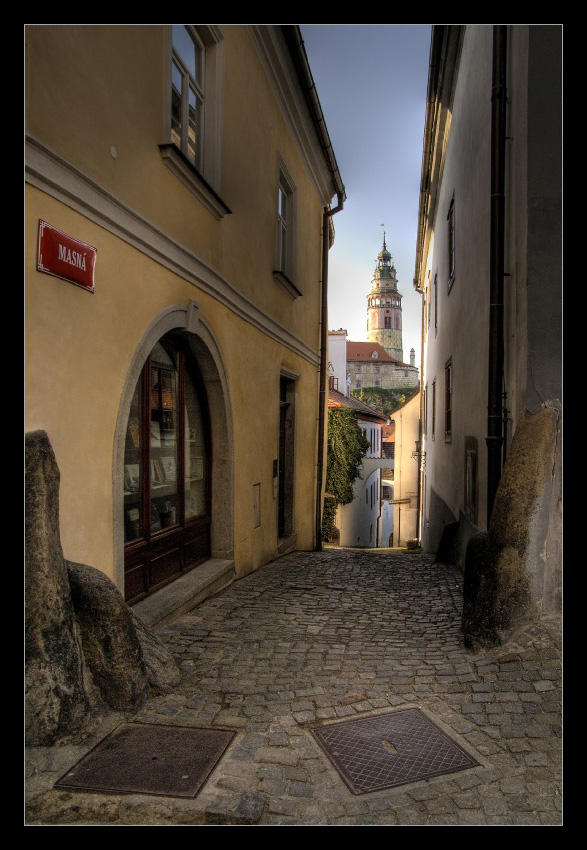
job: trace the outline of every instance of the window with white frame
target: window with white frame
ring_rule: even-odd
[[[423,391],[423,400],[424,422],[424,434],[427,435],[428,417],[428,385],[427,383]]]
[[[447,218],[448,226],[448,288],[450,289],[454,281],[455,275],[455,215],[454,196],[451,201]]]
[[[201,170],[203,161],[202,140],[204,116],[205,68],[205,47],[195,28],[191,25],[172,24],[171,113],[171,140],[186,156],[195,167]]]
[[[276,280],[292,298],[298,297],[302,294],[296,285],[296,188],[283,162],[280,161],[277,197],[276,249],[274,275]]]
[[[170,97],[168,118],[168,142],[159,146],[166,164],[176,175],[208,208],[218,219],[231,212],[220,197],[222,114],[223,105],[224,41],[219,25],[173,24],[170,28]]]

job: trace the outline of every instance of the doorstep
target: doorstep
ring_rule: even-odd
[[[148,628],[155,629],[163,627],[191,610],[205,600],[233,582],[235,578],[235,561],[212,558],[200,565],[168,585],[132,606],[133,610]]]

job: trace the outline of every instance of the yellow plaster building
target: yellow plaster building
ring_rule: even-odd
[[[290,548],[311,549],[320,544],[318,517],[322,482],[326,344],[322,333],[328,250],[333,237],[332,216],[344,202],[344,189],[324,124],[298,27],[269,25],[27,25],[26,36],[26,431],[46,430],[60,470],[60,524],[64,558],[92,565],[111,577],[129,602],[139,602],[175,580],[192,581],[214,568],[227,580],[244,575]]]

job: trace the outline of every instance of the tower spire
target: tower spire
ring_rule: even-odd
[[[367,339],[380,344],[394,360],[403,362],[402,325],[402,316],[401,295],[398,291],[396,273],[391,254],[387,248],[386,241],[386,233],[383,229],[383,246],[377,257],[377,262],[373,277],[371,290],[368,296],[367,323]]]

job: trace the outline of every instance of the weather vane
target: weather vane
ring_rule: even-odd
[[[386,224],[382,223],[380,225],[383,229],[384,227],[383,234],[383,244],[384,248],[386,248],[385,239],[385,225]]]

